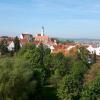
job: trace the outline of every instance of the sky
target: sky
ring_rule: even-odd
[[[41,27],[44,26],[45,28],[45,34],[50,36],[53,37],[72,38],[95,38],[100,39],[100,0],[0,0],[0,35],[13,35],[11,36],[19,35],[24,32],[28,32],[33,34],[34,35],[37,33],[41,33]]]

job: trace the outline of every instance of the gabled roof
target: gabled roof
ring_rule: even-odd
[[[23,45],[29,42],[27,39],[20,39],[20,43]]]
[[[33,37],[32,34],[22,33],[23,38],[24,37],[28,36],[31,37],[29,36]]]

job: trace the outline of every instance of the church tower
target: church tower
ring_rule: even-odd
[[[44,26],[42,26],[42,31],[41,36],[44,36]]]

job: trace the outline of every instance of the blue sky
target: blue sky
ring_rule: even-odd
[[[18,35],[23,32],[29,32],[33,34],[35,34],[39,32],[41,32],[41,26],[44,26],[45,28],[46,34],[50,36],[62,37],[69,38],[99,38],[100,34],[100,0],[0,0],[0,35]]]

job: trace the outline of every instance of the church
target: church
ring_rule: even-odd
[[[49,37],[48,36],[44,34],[44,27],[42,27],[42,33],[40,34],[36,34],[35,38],[34,36],[35,41],[44,42],[45,42],[45,43],[49,41]]]

